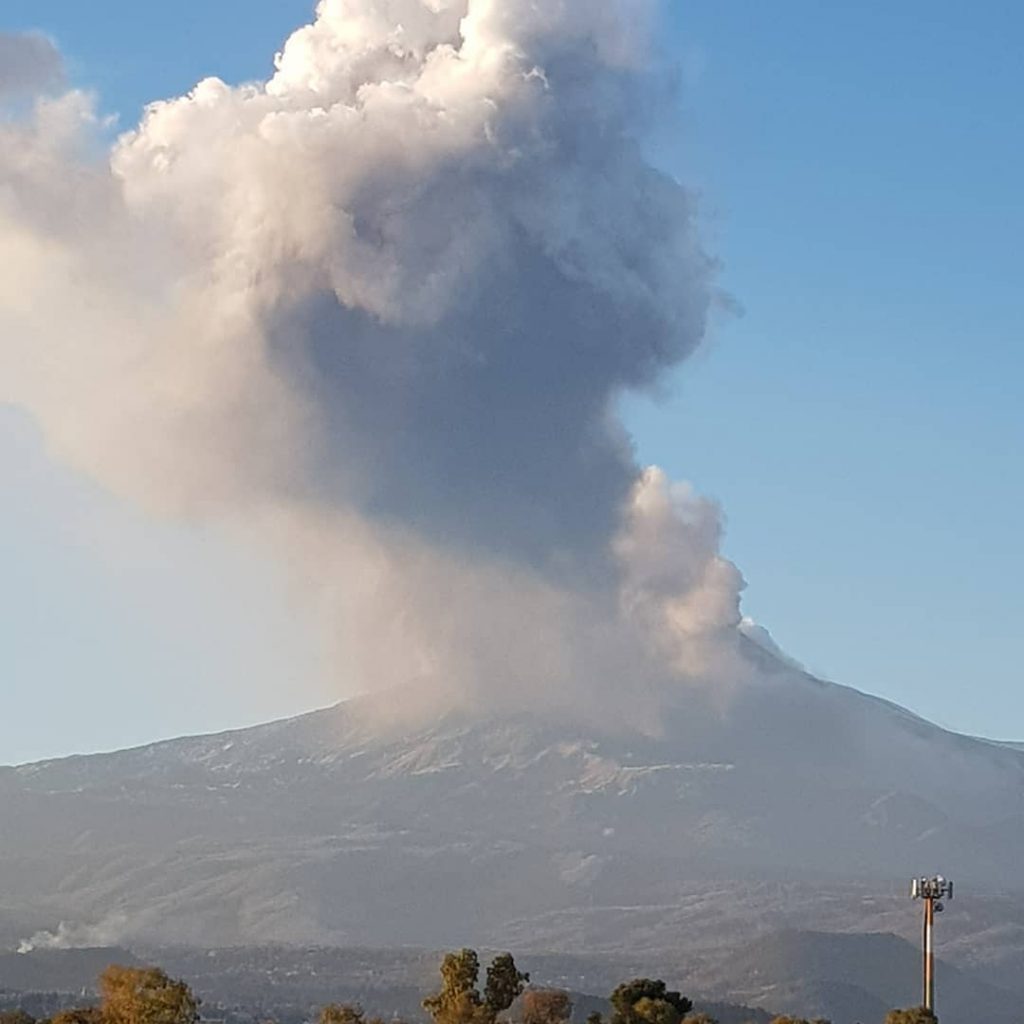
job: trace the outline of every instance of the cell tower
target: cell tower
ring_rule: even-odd
[[[911,884],[911,897],[924,901],[923,944],[923,1006],[934,1014],[934,952],[933,939],[934,915],[944,910],[943,900],[951,900],[953,896],[953,882],[941,876],[914,878]]]

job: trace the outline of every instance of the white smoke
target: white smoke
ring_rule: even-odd
[[[713,291],[713,263],[699,246],[689,192],[644,160],[643,137],[665,95],[648,48],[656,4],[627,0],[321,0],[315,21],[290,37],[267,83],[235,87],[207,78],[187,96],[150,106],[140,126],[99,159],[93,104],[80,92],[39,100],[32,119],[5,125],[0,140],[0,291],[0,399],[27,408],[40,421],[55,452],[158,514],[218,518],[281,548],[335,651],[339,677],[348,689],[415,683],[424,701],[530,704],[636,722],[650,717],[666,687],[732,678],[741,578],[718,553],[718,511],[653,470],[641,474],[614,408],[624,390],[647,387],[700,344]]]
[[[26,954],[39,950],[87,949],[113,946],[123,940],[127,931],[128,921],[127,915],[116,912],[108,915],[99,922],[92,925],[61,921],[55,930],[40,930],[19,943],[17,953]]]
[[[63,62],[56,46],[49,38],[39,33],[12,33],[0,32],[0,100],[26,93],[37,92],[58,87],[64,78]]]

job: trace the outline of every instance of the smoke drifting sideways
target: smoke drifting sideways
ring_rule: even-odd
[[[23,955],[42,950],[86,949],[90,948],[109,947],[115,945],[131,934],[129,917],[125,914],[120,912],[110,912],[96,925],[86,925],[61,921],[55,930],[40,930],[29,937],[21,940],[16,951]],[[151,917],[150,913],[142,917]]]
[[[719,553],[720,518],[715,506],[636,462],[615,405],[624,391],[651,387],[701,343],[714,294],[715,263],[700,247],[690,192],[644,160],[644,135],[670,105],[649,44],[658,5],[637,0],[321,0],[314,21],[288,38],[268,82],[232,87],[211,77],[182,98],[151,104],[140,125],[107,150],[92,98],[78,91],[37,99],[33,115],[0,128],[0,400],[29,410],[59,457],[157,515],[225,523],[281,553],[322,629],[341,692],[404,686],[403,710],[420,715],[450,706],[530,708],[652,730],[663,701],[695,692],[720,692],[747,669],[736,651],[741,576]]]

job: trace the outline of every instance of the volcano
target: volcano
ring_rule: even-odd
[[[1024,750],[945,731],[890,703],[815,678],[745,638],[744,656],[757,662],[757,681],[720,704],[685,693],[666,709],[657,735],[604,733],[526,714],[447,714],[413,728],[381,728],[379,702],[402,700],[401,693],[355,699],[325,710],[240,731],[168,741],[126,751],[43,762],[0,770],[0,906],[8,943],[64,922],[64,942],[153,941],[207,946],[275,942],[437,947],[475,943],[571,951],[672,950],[696,943],[715,944],[775,927],[892,930],[913,938],[917,922],[904,885],[911,876],[938,869],[957,879],[979,934],[1020,913],[1019,851],[1024,845]],[[954,911],[941,929],[951,943],[965,938]]]

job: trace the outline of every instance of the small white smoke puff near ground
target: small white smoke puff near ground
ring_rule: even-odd
[[[58,455],[160,515],[214,518],[278,548],[294,569],[296,588],[320,617],[342,689],[415,686],[409,705],[529,706],[649,727],[663,693],[682,686],[718,689],[743,669],[734,653],[741,578],[718,553],[720,522],[715,507],[636,464],[615,409],[623,391],[650,386],[700,344],[713,291],[713,264],[698,243],[690,194],[644,160],[643,135],[666,95],[647,47],[656,5],[634,0],[322,0],[315,21],[289,38],[269,82],[235,87],[208,78],[185,97],[151,106],[141,125],[98,160],[94,106],[79,92],[40,100],[32,120],[5,125],[0,140],[0,258],[11,270],[0,283],[0,399],[29,409]]]
[[[27,954],[37,950],[77,949],[96,948],[113,946],[122,941],[127,929],[128,919],[124,914],[114,913],[106,917],[96,925],[71,924],[62,920],[55,931],[45,930],[38,931],[29,938],[21,940],[17,951],[21,954]]]

